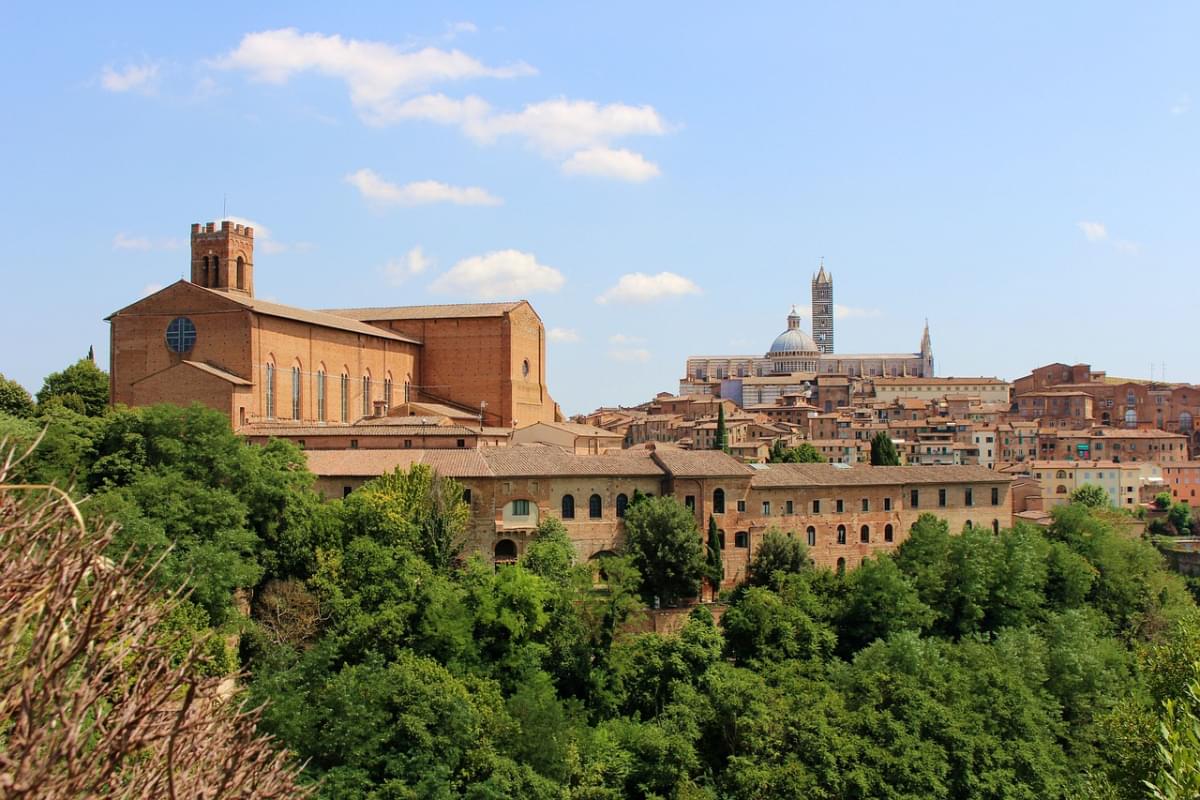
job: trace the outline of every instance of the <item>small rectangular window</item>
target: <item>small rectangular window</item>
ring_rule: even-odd
[[[470,504],[472,499],[471,489],[465,488],[462,495],[464,503]]]
[[[1000,499],[999,501],[1000,489],[994,486],[991,490],[991,504],[994,506],[999,505]]]
[[[746,504],[745,500],[737,500],[736,507],[738,512],[745,512],[746,508]]]
[[[812,500],[812,513],[817,514],[815,513],[820,513],[821,507],[820,500]]]
[[[964,491],[964,499],[965,505],[969,507],[973,505],[973,488],[966,488]]]
[[[769,516],[771,512],[771,506],[769,501],[762,501],[762,512],[763,516]]]
[[[348,497],[352,492],[352,487],[348,485],[343,485],[343,498]]]
[[[837,499],[835,502],[835,511],[838,513],[844,513],[844,503],[843,499]]]
[[[465,446],[465,439],[456,439],[456,446],[459,448],[464,448]]]
[[[693,511],[695,510],[696,500],[694,495],[686,495],[685,498],[685,506],[689,509]]]
[[[359,444],[357,439],[351,439],[350,442],[350,448],[353,449],[358,449],[358,444]]]
[[[869,503],[869,498],[863,498],[861,502],[861,508],[863,512],[867,512],[870,510]]]
[[[883,507],[884,511],[892,511],[892,501],[890,497],[887,498],[884,498],[883,503]]]
[[[404,442],[404,448],[407,449],[411,449],[413,445],[412,439],[405,439]]]
[[[304,439],[297,439],[297,444],[301,449],[305,449],[306,444]]]
[[[794,513],[794,508],[792,500],[787,500],[785,504],[785,514],[790,515]]]
[[[530,511],[529,502],[527,499],[519,499],[513,501],[513,516],[528,516]]]
[[[946,507],[946,497],[947,499],[946,489],[942,488],[938,490],[938,503],[939,507]]]
[[[910,492],[910,504],[909,504],[911,508],[919,508],[919,490],[913,488]]]

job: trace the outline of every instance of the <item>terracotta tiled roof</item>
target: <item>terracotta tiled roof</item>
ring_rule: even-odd
[[[490,475],[487,464],[477,450],[366,449],[362,450],[305,450],[309,470],[318,476],[337,477],[375,477],[399,468],[407,469],[418,463],[428,464],[440,474],[452,477],[482,477]]]
[[[524,427],[528,428],[541,425],[578,436],[591,436],[621,439],[621,435],[596,426],[581,423],[561,422],[538,422]]]
[[[362,321],[408,320],[419,319],[491,317],[500,317],[516,308],[526,301],[513,301],[509,302],[429,305],[388,307],[374,307],[331,309],[326,309],[325,313]]]
[[[293,425],[265,422],[256,422],[242,426],[237,432],[243,436],[307,436],[311,437],[330,436],[366,437],[392,436],[396,437],[421,436],[467,437],[478,435],[478,431],[459,426],[449,425],[424,425],[402,426],[352,424],[316,425]]]
[[[520,446],[522,447],[497,448],[480,451],[493,475],[499,477],[514,476],[602,475],[625,476],[661,476],[664,472],[651,458],[647,451],[619,451],[600,454],[578,455],[555,448],[540,446]]]
[[[890,384],[899,385],[944,385],[948,386],[963,385],[992,385],[999,386],[1008,385],[1008,382],[992,377],[955,377],[933,378],[898,377],[877,377],[872,380],[877,386],[881,384],[886,385]]]
[[[241,378],[238,376],[206,363],[189,360],[182,360],[184,364],[222,379],[236,385],[247,386],[253,385],[251,381]]]
[[[767,464],[754,471],[752,486],[770,487],[803,486],[862,486],[1010,482],[1009,476],[999,474],[985,467],[971,466],[910,466],[876,467],[861,464],[849,465],[819,464]]]
[[[326,312],[307,310],[242,295],[237,293],[197,287],[246,307],[260,314],[294,320],[324,327],[331,328],[397,341],[420,344],[418,340],[408,337],[351,319]]]
[[[668,472],[677,477],[698,477],[745,476],[750,470],[732,457],[718,450],[700,450],[696,451],[674,450],[662,450],[653,452],[654,458]]]

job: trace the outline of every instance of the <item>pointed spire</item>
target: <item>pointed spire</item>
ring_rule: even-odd
[[[820,260],[819,271],[814,278],[814,283],[831,283],[831,275],[824,270],[823,255]]]
[[[920,347],[920,351],[923,356],[931,354],[932,350],[931,345],[931,339],[929,330],[928,319],[926,318]]]

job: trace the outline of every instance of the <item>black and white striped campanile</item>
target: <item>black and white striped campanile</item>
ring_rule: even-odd
[[[812,279],[812,287],[811,304],[813,337],[821,354],[832,354],[834,350],[834,321],[833,284],[831,275],[825,271],[822,259],[819,271]]]

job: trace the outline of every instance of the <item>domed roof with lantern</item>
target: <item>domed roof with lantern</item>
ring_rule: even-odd
[[[818,353],[818,348],[814,340],[800,328],[801,322],[801,317],[795,305],[793,305],[787,319],[787,329],[776,338],[767,353],[767,357],[788,354],[798,354],[811,355]]]

